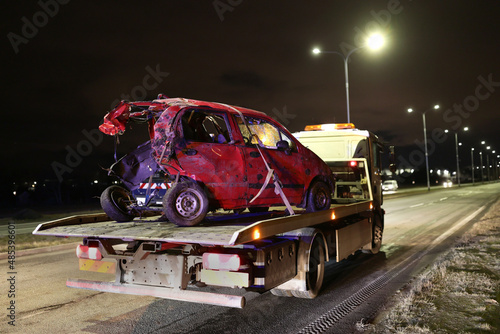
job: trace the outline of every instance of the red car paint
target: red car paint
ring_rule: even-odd
[[[211,209],[222,208],[227,210],[257,207],[283,206],[283,200],[276,191],[272,180],[253,203],[249,203],[260,191],[268,174],[267,163],[281,183],[283,191],[290,204],[302,207],[306,206],[307,192],[314,181],[320,180],[332,190],[334,181],[331,170],[319,157],[297,141],[286,128],[264,113],[245,108],[218,103],[179,98],[163,98],[149,102],[122,102],[106,115],[100,129],[104,133],[111,135],[121,134],[125,131],[127,122],[136,117],[146,117],[149,122],[149,132],[151,140],[152,154],[161,169],[173,179],[188,178],[195,181],[202,186],[209,199]],[[278,141],[288,141],[288,148],[278,148]],[[241,120],[241,115],[245,116],[246,124]],[[248,131],[257,136],[252,136]]]

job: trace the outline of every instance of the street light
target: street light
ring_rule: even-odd
[[[427,186],[429,192],[430,190],[430,182],[429,174],[428,153],[427,143],[426,126],[426,121],[425,116],[426,112],[430,111],[431,110],[436,110],[440,108],[440,106],[436,104],[433,108],[427,110],[422,113],[423,120],[424,140],[425,158],[426,162],[426,166]],[[410,114],[414,111],[411,107],[407,110]]]
[[[457,180],[459,188],[460,186],[460,179],[459,160],[459,156],[458,145],[459,147],[458,140],[458,132],[456,131],[454,132],[455,136],[455,140],[456,154],[457,175]],[[468,127],[464,127],[463,131],[468,131],[469,129]],[[445,132],[446,133],[450,132],[446,129]]]
[[[473,186],[474,184],[474,162],[473,153],[474,149],[472,146],[471,151],[471,167],[472,181]]]
[[[373,50],[378,50],[383,46],[384,42],[384,38],[380,35],[374,34],[367,39],[365,44],[359,47],[355,48],[351,50],[345,56],[343,53],[335,51],[323,51],[318,48],[315,48],[312,50],[313,54],[317,55],[321,53],[331,53],[339,55],[343,59],[344,63],[345,79],[346,94],[347,114],[347,123],[350,123],[350,114],[349,91],[348,66],[348,62],[350,55],[362,48],[367,47]]]

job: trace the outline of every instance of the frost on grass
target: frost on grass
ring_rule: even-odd
[[[376,325],[363,325],[363,330],[375,333],[500,333],[500,327],[500,214],[500,201],[495,206],[458,241],[455,247],[436,261],[431,267],[417,278],[406,292],[395,298],[394,305]]]

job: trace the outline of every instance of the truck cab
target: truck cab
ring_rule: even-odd
[[[380,211],[383,201],[381,184],[382,180],[381,154],[383,150],[383,146],[377,136],[366,130],[359,130],[351,123],[339,123],[335,124],[306,125],[305,130],[293,134],[302,144],[317,154],[329,166],[336,178],[336,184],[332,202],[342,204],[368,200],[372,200],[376,211]]]

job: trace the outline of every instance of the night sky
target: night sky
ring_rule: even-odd
[[[395,145],[401,160],[418,162],[419,142],[423,141],[422,117],[418,111],[426,111],[436,103],[441,105],[441,110],[426,112],[429,140],[434,130],[447,129],[459,132],[461,165],[470,165],[470,147],[480,148],[482,139],[500,154],[499,122],[500,118],[500,1],[487,0],[479,1],[267,1],[233,0],[199,1],[93,1],[5,1],[2,7],[2,92],[3,108],[1,140],[3,144],[2,180],[57,179],[53,164],[67,166],[63,179],[92,177],[113,162],[113,138],[96,136],[96,130],[105,115],[118,100],[151,100],[161,92],[170,97],[182,97],[228,103],[262,111],[274,117],[292,131],[302,130],[307,124],[347,121],[343,61],[337,54],[312,55],[313,46],[330,51],[345,51],[360,44],[363,36],[375,31],[382,33],[387,40],[384,48],[376,52],[363,48],[350,56],[349,69],[351,121],[359,128],[374,132],[390,145]],[[438,138],[430,155],[431,168],[455,169],[455,139],[450,135],[445,141]],[[146,139],[146,129],[139,127],[126,132],[119,153],[123,154]],[[67,161],[68,151],[84,152],[77,158]],[[468,134],[460,131],[465,125],[470,127]],[[418,112],[407,114],[408,107],[412,107]]]

